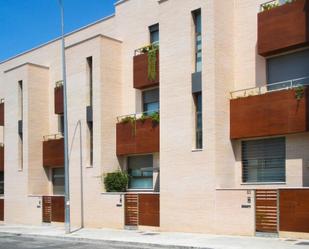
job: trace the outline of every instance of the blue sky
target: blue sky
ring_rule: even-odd
[[[0,41],[0,61],[1,61],[39,45],[60,36],[61,32],[60,21],[60,15],[58,3],[58,0],[0,0],[0,32],[1,36]],[[114,4],[117,0],[63,0],[65,11],[65,32],[67,33],[114,13]]]

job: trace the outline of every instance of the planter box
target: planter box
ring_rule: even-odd
[[[43,166],[45,167],[60,168],[64,167],[64,140],[65,139],[61,138],[59,139],[55,139],[51,140],[43,141]]]
[[[4,172],[4,146],[0,146],[0,172]]]
[[[263,56],[268,56],[288,51],[309,45],[309,9],[309,0],[298,0],[294,2],[277,7],[267,11],[264,11],[258,14],[258,53]]]
[[[156,79],[154,80],[149,80],[148,77],[148,53],[137,55],[133,57],[133,78],[134,85],[133,87],[137,89],[142,89],[159,85],[159,50],[157,53],[156,74]]]
[[[4,103],[0,103],[0,126],[4,126]]]
[[[122,155],[139,154],[143,154],[150,153],[159,152],[159,124],[152,121],[152,119],[147,119],[143,122],[138,120],[135,125],[130,123],[118,123],[116,126],[116,152],[118,156]]]
[[[59,86],[54,88],[54,104],[55,114],[62,114],[64,113],[63,96],[63,86]]]
[[[295,94],[295,90],[283,90],[260,95],[230,100],[230,138],[233,139],[250,138],[268,136],[281,135],[305,132],[308,131],[309,103],[309,98],[308,89],[305,89],[304,95],[301,100],[297,100]]]

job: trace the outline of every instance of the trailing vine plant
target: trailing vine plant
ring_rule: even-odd
[[[156,78],[156,74],[157,74],[156,70],[157,56],[157,51],[158,49],[154,46],[153,46],[149,49],[148,54],[148,79],[151,80],[155,80]]]
[[[298,86],[294,89],[295,91],[295,98],[299,101],[303,98],[304,94],[305,87],[303,86]]]

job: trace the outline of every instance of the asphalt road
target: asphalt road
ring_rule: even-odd
[[[117,244],[110,242],[99,242],[93,241],[95,242],[89,242],[73,240],[59,239],[55,238],[37,237],[24,236],[20,235],[6,234],[0,234],[0,249],[138,249],[150,249],[159,248],[156,246],[147,246],[133,245]],[[163,248],[167,249],[171,247],[161,247],[160,245],[160,249]]]

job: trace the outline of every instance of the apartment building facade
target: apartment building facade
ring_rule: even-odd
[[[254,235],[258,232],[275,232],[282,236],[306,237],[309,232],[309,148],[308,91],[309,75],[308,0],[298,0],[288,3],[277,1],[265,4],[265,0],[123,0],[115,3],[115,14],[66,35],[67,81],[70,190],[70,206],[72,227],[155,229],[159,231],[172,231],[246,235]],[[61,42],[57,39],[0,63],[0,172],[0,216],[4,223],[38,225],[44,223],[62,225],[64,218],[64,197],[63,90],[61,68]],[[118,170],[129,173],[130,181],[126,192],[106,192],[102,179],[106,174]]]

